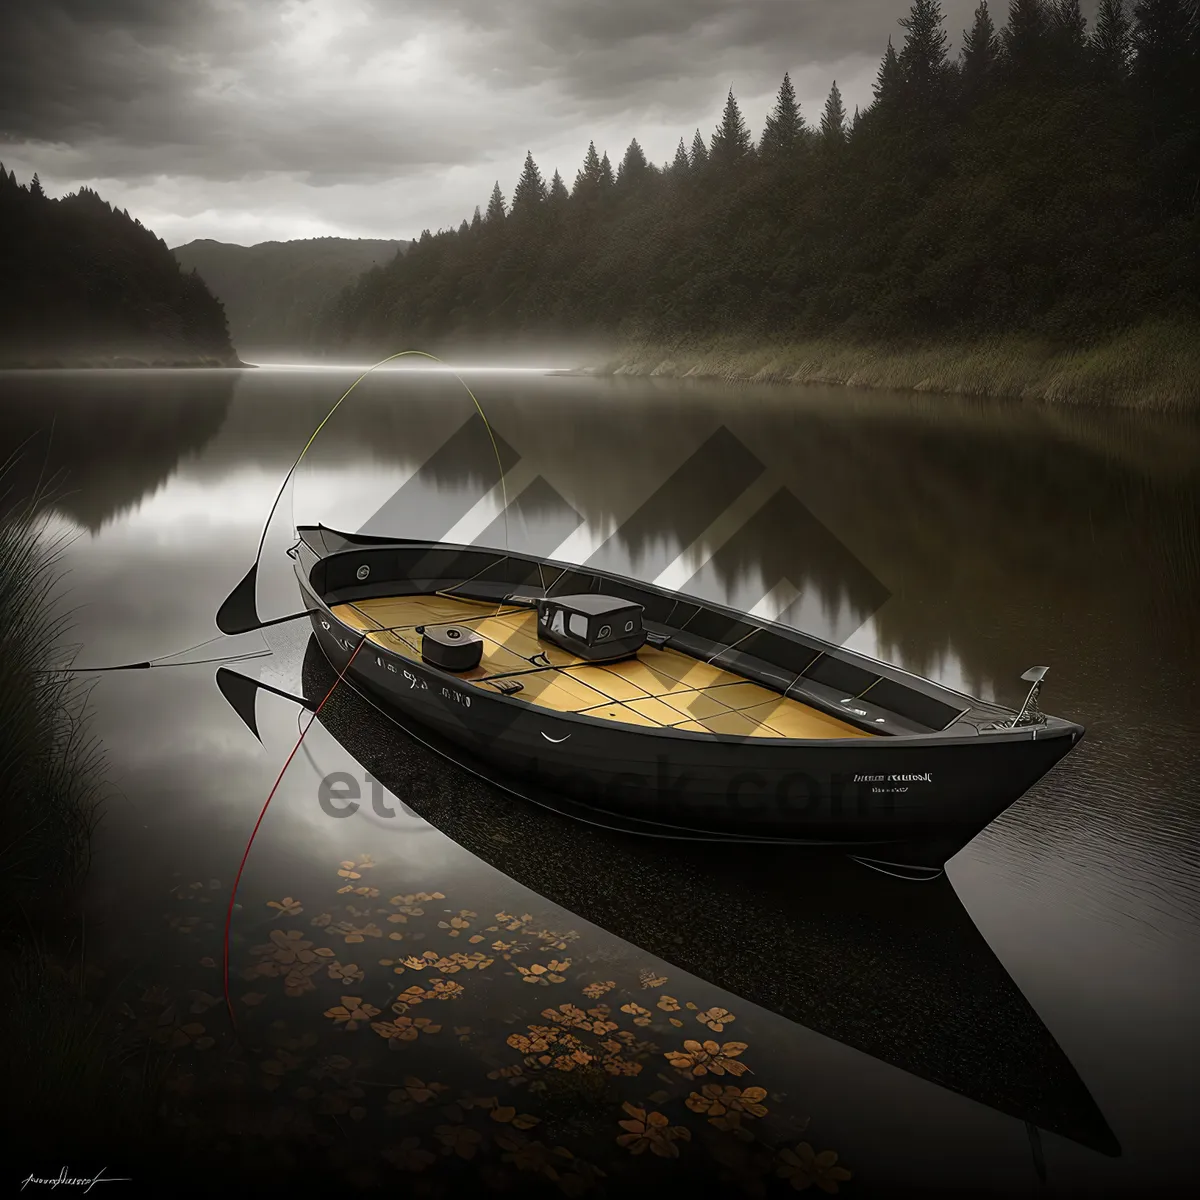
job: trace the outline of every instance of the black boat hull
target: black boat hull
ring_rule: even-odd
[[[503,695],[465,686],[454,676],[369,642],[362,646],[362,633],[340,621],[310,583],[300,562],[296,572],[318,643],[333,667],[404,718],[430,730],[514,784],[570,799],[590,811],[612,815],[646,832],[714,835],[841,846],[876,860],[924,867],[940,866],[1014,802],[1072,748],[1083,730],[1066,722],[958,737],[895,738],[869,737],[813,742],[753,737],[719,737],[556,714]]]

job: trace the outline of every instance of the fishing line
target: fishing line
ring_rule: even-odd
[[[50,669],[43,673],[101,673],[126,670],[189,666],[210,663],[238,662],[271,655],[273,651],[260,632],[260,639],[264,645],[264,649],[241,654],[176,663],[165,661],[196,651],[221,640],[228,635],[222,634],[181,650],[139,662],[102,666],[66,666]],[[311,615],[318,610],[305,610],[301,612],[263,622],[259,629],[265,628],[295,620]]]
[[[334,691],[345,676],[357,655],[368,639],[365,632],[355,649],[304,727],[281,769],[268,795],[248,840],[231,890],[223,937],[223,979],[224,997],[231,1024],[236,1035],[238,1030],[229,988],[229,954],[231,925],[238,887],[255,838],[281,781],[313,723]]]
[[[356,379],[339,400],[312,436],[291,470],[297,469],[300,461],[325,424],[358,383],[377,368],[395,359],[407,356],[420,356],[437,363],[445,368],[466,391],[483,422],[497,463],[503,502],[502,514],[505,530],[505,551],[509,550],[508,507],[504,467],[492,428],[478,399],[462,377],[437,356],[421,350],[406,350],[386,358],[375,364]],[[293,492],[293,527],[294,523],[294,496]],[[264,544],[260,543],[259,551],[260,555]]]
[[[403,357],[418,356],[439,363],[451,373],[467,393],[484,424],[497,462],[502,498],[506,558],[509,550],[508,503],[504,467],[492,428],[478,399],[462,377],[435,355],[419,350],[405,350],[386,357],[359,374],[338,399],[308,439],[285,476],[274,499],[263,527],[254,562],[244,578],[228,597],[217,614],[217,624],[225,635],[246,632],[296,618],[290,617],[264,622],[258,617],[255,592],[257,574],[270,526],[282,498],[307,452],[341,405],[362,381],[380,367]],[[232,918],[238,887],[255,838],[282,779],[317,716],[346,674],[372,631],[364,631],[355,649],[305,727],[276,778],[248,840],[231,891],[223,939],[223,982],[226,1007],[236,1035],[237,1025],[229,990],[229,946]],[[244,613],[239,617],[236,613],[239,598],[254,616],[247,624]],[[294,492],[292,511],[294,528]]]
[[[484,424],[498,465],[502,498],[506,557],[509,551],[508,502],[504,467],[492,428],[480,403],[470,387],[457,372],[437,356],[421,350],[405,350],[388,356],[360,373],[334,404],[309,438],[285,476],[272,504],[262,531],[254,562],[247,573],[222,604],[216,618],[218,627],[226,634],[246,632],[266,624],[258,617],[255,592],[257,575],[270,526],[282,498],[307,452],[341,405],[362,381],[380,367],[403,357],[418,356],[440,364],[455,378],[469,396]]]
[[[274,652],[269,648],[237,655],[207,658],[179,663],[156,660],[147,660],[142,662],[114,665],[90,667],[68,667],[54,668],[45,673],[101,673],[140,669],[164,669],[217,663],[241,662],[257,658],[271,656]],[[168,655],[163,658],[172,658],[178,655]],[[177,654],[189,653],[188,649]]]

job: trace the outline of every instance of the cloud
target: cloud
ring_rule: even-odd
[[[498,177],[508,193],[530,148],[547,175],[557,166],[569,182],[591,137],[616,160],[634,135],[655,161],[663,161],[697,125],[708,135],[731,84],[753,129],[759,128],[784,69],[791,71],[805,109],[814,120],[834,77],[851,107],[867,103],[878,59],[906,6],[904,0],[511,0],[147,0],[10,0],[0,11],[0,158],[28,174],[35,168],[51,191],[89,184],[174,242],[191,236],[284,237],[323,233],[407,237],[466,217]],[[968,21],[976,0],[952,0],[948,28],[955,34]]]
[[[839,3],[798,0],[668,0],[652,4],[642,0],[557,0],[514,0],[501,6],[482,0],[419,0],[418,8],[450,14],[463,35],[452,54],[469,72],[491,75],[515,87],[523,79],[554,80],[565,98],[583,107],[622,111],[648,102],[668,110],[694,104],[694,97],[713,89],[713,81],[735,73],[747,78],[768,74],[776,84],[783,71],[811,63],[831,63],[857,56],[879,57],[897,12],[894,0],[843,0]],[[375,0],[380,14],[395,7],[384,0]]]

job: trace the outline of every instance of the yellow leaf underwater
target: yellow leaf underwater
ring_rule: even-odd
[[[795,1190],[803,1190],[814,1184],[827,1194],[837,1194],[838,1184],[852,1178],[851,1172],[837,1163],[838,1155],[832,1151],[815,1152],[809,1143],[800,1143],[793,1147],[785,1147],[778,1152],[776,1174],[780,1178],[788,1180]]]
[[[335,1024],[349,1031],[357,1029],[360,1023],[369,1022],[371,1018],[379,1014],[381,1010],[370,1004],[363,1001],[361,997],[349,996],[341,996],[342,1004],[326,1010],[324,1015],[334,1020]]]

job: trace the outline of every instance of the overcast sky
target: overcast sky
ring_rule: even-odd
[[[0,0],[0,158],[24,182],[36,170],[51,195],[86,184],[142,220],[171,245],[203,237],[242,243],[329,235],[408,238],[457,223],[486,201],[494,179],[509,197],[529,149],[548,180],[556,167],[570,186],[590,138],[617,163],[634,135],[654,162],[662,163],[697,126],[709,137],[731,85],[756,138],[784,71],[790,71],[807,118],[815,122],[835,78],[850,110],[869,102],[875,72],[889,35],[901,42],[906,0],[18,0]],[[956,46],[978,0],[945,0],[948,30]],[[992,0],[997,24],[1007,10],[1006,0]]]

